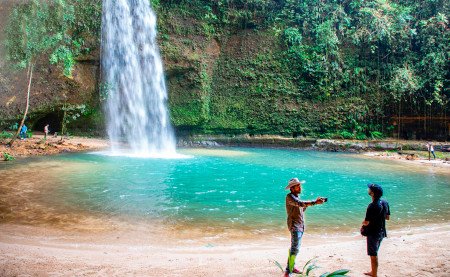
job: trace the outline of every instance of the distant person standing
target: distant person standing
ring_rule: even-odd
[[[44,139],[46,139],[48,134],[49,134],[49,124],[46,124],[44,128]]]
[[[301,271],[295,268],[295,260],[300,248],[301,241],[304,231],[304,212],[308,206],[312,206],[318,204],[323,204],[326,200],[326,198],[319,197],[314,201],[302,201],[299,196],[302,190],[302,185],[306,181],[301,181],[297,178],[293,178],[289,180],[288,184],[285,189],[289,189],[291,191],[286,196],[286,200],[287,222],[288,228],[291,234],[291,247],[290,247],[287,265],[284,276],[291,276],[291,273],[301,273]]]
[[[20,136],[20,139],[26,139],[27,135],[27,127],[24,123],[21,128],[19,136]]]
[[[428,156],[429,162],[431,159],[431,153],[433,156],[435,160],[436,158],[434,151],[434,147],[431,142],[428,142],[427,144]]]
[[[376,184],[368,184],[368,194],[372,197],[372,202],[368,205],[365,218],[362,224],[366,229],[367,249],[367,253],[370,257],[371,261],[371,271],[363,274],[374,277],[377,277],[378,267],[378,258],[377,254],[381,243],[383,239],[387,236],[385,221],[390,219],[390,210],[388,202],[384,200],[381,200],[383,193],[382,187]]]
[[[436,158],[434,151],[434,147],[431,143],[430,146],[430,151],[434,158],[435,160]]]

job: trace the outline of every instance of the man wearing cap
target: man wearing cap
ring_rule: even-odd
[[[285,276],[290,276],[291,273],[302,273],[294,267],[295,263],[296,255],[298,254],[302,237],[304,232],[304,212],[308,206],[312,206],[317,204],[321,204],[325,202],[325,198],[319,197],[314,201],[301,201],[299,197],[301,193],[302,189],[302,185],[306,181],[301,181],[297,178],[293,178],[289,180],[288,184],[285,189],[289,189],[291,191],[286,196],[286,200],[287,222],[288,228],[291,234],[291,247],[289,253]]]
[[[367,252],[370,257],[371,261],[371,271],[363,274],[374,277],[377,277],[378,265],[378,260],[377,253],[383,238],[387,236],[385,224],[385,219],[389,220],[390,216],[390,210],[388,202],[384,200],[381,200],[383,193],[382,187],[376,184],[368,184],[368,194],[372,197],[372,202],[368,205],[365,219],[362,224],[366,226],[367,232]]]

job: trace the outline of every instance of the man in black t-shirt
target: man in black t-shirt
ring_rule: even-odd
[[[371,271],[363,274],[374,277],[377,277],[378,263],[378,258],[377,253],[381,243],[382,239],[387,236],[385,224],[385,220],[389,220],[390,216],[390,210],[388,202],[380,199],[383,194],[383,190],[382,187],[376,184],[368,184],[368,193],[372,198],[372,203],[369,204],[367,208],[365,220],[364,219],[363,224],[367,229],[367,252],[371,259]]]

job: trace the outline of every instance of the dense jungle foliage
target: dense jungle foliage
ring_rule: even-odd
[[[6,30],[7,34],[7,39],[5,43],[8,50],[9,58],[16,63],[17,66],[25,68],[29,63],[35,63],[40,55],[48,55],[50,64],[60,64],[63,72],[67,77],[71,77],[71,72],[77,57],[90,51],[92,47],[99,47],[99,41],[101,26],[101,6],[97,5],[90,5],[93,1],[83,0],[59,0],[47,1],[33,0],[28,3],[17,6],[13,11],[9,19],[9,23]]]
[[[449,1],[441,0],[308,0],[304,1],[296,0],[188,0],[182,1],[150,0],[158,16],[159,41],[166,68],[169,91],[169,104],[172,120],[178,131],[209,133],[283,134],[289,136],[312,136],[354,138],[363,139],[392,133],[395,117],[404,116],[437,117],[446,119],[449,106],[449,76]],[[72,67],[78,57],[99,48],[101,23],[101,1],[77,0],[58,0],[42,2],[35,0],[14,10],[10,23],[8,45],[10,56],[20,65],[25,65],[33,51],[48,56],[51,63],[59,64],[65,75],[70,76]],[[34,43],[26,42],[28,38],[37,36]],[[98,84],[101,89],[108,84]]]

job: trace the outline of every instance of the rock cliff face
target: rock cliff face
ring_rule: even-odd
[[[331,126],[346,119],[347,113],[365,109],[365,103],[359,99],[334,99],[330,101],[315,102],[308,100],[308,91],[300,91],[293,80],[298,79],[290,70],[283,55],[282,43],[268,30],[241,29],[220,34],[220,39],[212,38],[198,31],[197,23],[194,19],[188,22],[179,22],[173,16],[170,23],[161,21],[162,32],[160,43],[168,81],[169,95],[169,104],[172,120],[179,133],[188,132],[232,134],[246,133],[251,134],[279,134],[296,137],[321,132],[324,126]],[[182,34],[177,26],[183,26]]]
[[[310,53],[294,62],[288,54],[287,47],[279,30],[256,23],[218,25],[210,22],[210,17],[193,14],[189,5],[183,9],[171,1],[153,1],[158,17],[158,39],[165,68],[169,97],[169,107],[172,121],[178,134],[198,133],[203,134],[275,134],[293,137],[312,136],[351,138],[364,139],[379,131],[388,134],[392,127],[389,119],[395,112],[389,104],[391,100],[387,92],[380,92],[378,84],[367,75],[365,81],[367,91],[361,92],[359,88],[362,82],[359,77],[354,77],[359,83],[348,83],[348,90],[353,93],[339,92],[344,86],[328,87],[329,78],[327,74],[318,84],[295,72],[296,62],[307,68],[310,74],[324,74],[317,71],[313,60],[322,61]],[[99,37],[89,56],[77,57],[72,79],[63,76],[60,69],[49,64],[44,54],[38,62],[32,88],[29,121],[33,128],[39,130],[49,121],[53,127],[61,125],[63,105],[86,105],[88,112],[70,122],[69,130],[101,134],[104,125],[101,98]],[[26,72],[13,70],[6,59],[5,49],[0,43],[0,128],[7,127],[22,114],[25,107],[26,85]],[[3,0],[0,4],[0,42],[5,39],[4,29],[8,16],[16,0]],[[440,132],[434,134],[434,138],[444,139],[449,137],[449,119],[445,118],[438,123]],[[343,42],[343,49],[338,55],[353,55],[356,62],[359,58],[352,47]],[[313,95],[319,86],[330,88],[330,95],[320,97]],[[336,69],[337,75],[352,74],[351,63],[346,65],[347,74]],[[94,28],[101,29],[96,22]]]
[[[13,6],[16,1],[10,0],[5,0],[0,3],[0,76],[0,118],[9,117],[13,116],[19,112],[19,107],[25,105],[24,97],[19,97],[18,91],[24,91],[22,95],[26,96],[25,87],[26,89],[26,74],[25,70],[19,71],[10,70],[11,64],[8,63],[6,50],[4,46],[5,34],[5,28],[8,18]],[[19,80],[23,80],[23,82],[19,82]]]
[[[164,63],[169,93],[169,107],[172,121],[178,133],[281,134],[294,137],[321,132],[323,128],[344,120],[348,111],[363,110],[365,103],[359,100],[345,101],[338,100],[316,103],[307,100],[308,91],[299,91],[294,81],[298,76],[293,75],[284,56],[281,41],[269,30],[260,30],[241,28],[226,30],[217,30],[221,34],[211,35],[202,22],[194,18],[174,13],[170,9],[159,11],[159,42]],[[73,71],[73,78],[66,78],[57,67],[49,64],[47,56],[43,55],[37,63],[32,86],[28,121],[33,130],[41,130],[46,123],[50,123],[54,131],[59,131],[63,114],[62,108],[64,104],[83,104],[88,106],[90,113],[71,122],[70,128],[75,130],[101,133],[104,124],[99,94],[100,74],[100,45],[96,45],[89,56],[79,57]],[[14,70],[7,59],[3,44],[0,48],[0,121],[5,128],[24,113],[27,80],[25,70]],[[0,3],[0,41],[5,39],[5,26],[8,16],[16,1],[7,0]]]

